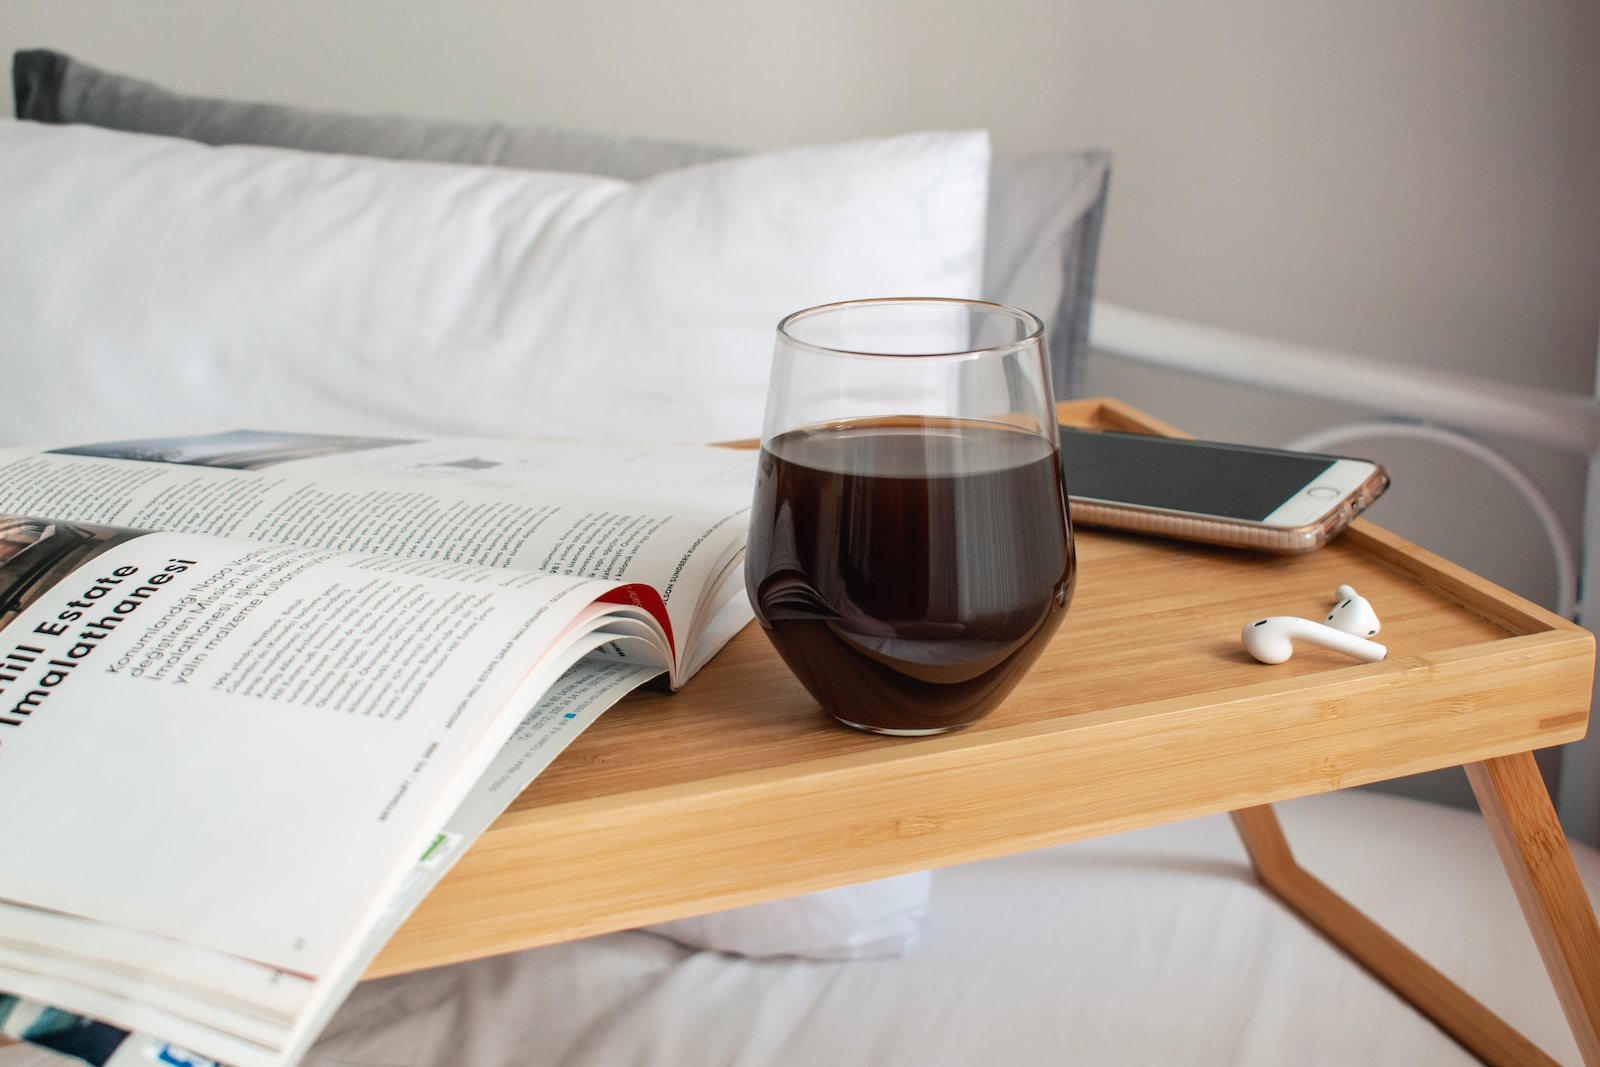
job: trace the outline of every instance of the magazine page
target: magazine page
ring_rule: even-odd
[[[600,601],[620,588],[611,583],[531,572],[510,573],[452,564],[62,523],[8,524],[0,561],[0,803],[33,817],[13,821],[0,880],[0,899],[227,953],[300,978],[336,973],[362,951],[360,934],[378,924],[422,855],[542,694],[575,662],[600,645],[625,643],[637,660],[655,621],[647,610]],[[657,669],[666,666],[664,635],[656,634]],[[127,892],[106,893],[106,871]]]
[[[9,1042],[27,1045],[67,1059],[51,1058],[50,1063],[68,1062],[100,1067],[149,1067],[153,1064],[169,1067],[226,1067],[213,1060],[151,1035],[135,1032],[21,997],[0,993],[0,1049]]]
[[[755,460],[753,452],[710,447],[470,438],[412,440],[238,431],[208,436],[70,446],[46,452],[14,449],[0,452],[0,512],[58,515],[79,521],[178,531],[650,584],[661,593],[681,663],[672,680],[678,686],[752,617],[743,590],[741,564]]]
[[[369,965],[409,915],[467,849],[556,756],[609,707],[658,672],[637,663],[622,663],[591,656],[569,669],[521,724],[438,834],[368,936],[356,963],[329,982],[324,996],[300,1019],[290,1040],[289,1052],[295,1057],[305,1053]]]
[[[260,1032],[255,1040],[194,1022],[188,1017],[149,1007],[146,1003],[105,994],[93,987],[0,967],[0,980],[9,988],[19,988],[28,1001],[119,1031],[140,1031],[161,1036],[161,1041],[183,1049],[206,1049],[206,1059],[215,1059],[229,1067],[273,1067],[290,1062],[284,1050],[286,1027],[268,1027],[256,1021],[252,1029]],[[248,1016],[239,1015],[240,1020],[248,1022]],[[66,1003],[70,1008],[57,1008]]]
[[[132,1056],[135,1048],[203,1061],[188,1048],[201,1048],[237,1067],[295,1057],[308,1047],[364,970],[411,911],[489,824],[554,757],[606,709],[661,669],[589,656],[568,670],[518,726],[465,801],[429,843],[377,924],[368,931],[353,964],[326,978],[313,980],[194,946],[83,919],[0,904],[0,963],[0,985],[74,1004],[75,1010],[118,1020],[119,1028],[50,1009],[50,1033],[93,1031],[112,1065]],[[87,974],[74,960],[94,960],[99,969]],[[34,959],[10,949],[37,949]]]

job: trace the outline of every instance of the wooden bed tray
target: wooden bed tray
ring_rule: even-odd
[[[1284,558],[1079,527],[1076,598],[1050,648],[1006,702],[977,726],[927,739],[888,739],[841,728],[825,716],[782,664],[757,626],[746,627],[680,694],[636,693],[608,712],[528,788],[425,901],[378,958],[368,976],[392,974],[1216,812],[1232,812],[1262,883],[1484,1060],[1494,1063],[1551,1063],[1543,1054],[1294,863],[1269,803],[1448,766],[1465,765],[1587,1064],[1600,1067],[1600,935],[1531,752],[1585,735],[1596,647],[1591,633],[1361,519],[1324,550]],[[1239,648],[1241,625],[1264,614],[1320,615],[1346,582],[1378,604],[1390,657],[1368,665],[1308,645],[1281,666],[1263,667]],[[1063,403],[1063,422],[1174,434],[1178,431],[1112,400]]]

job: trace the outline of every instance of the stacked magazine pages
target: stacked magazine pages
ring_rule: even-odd
[[[741,575],[755,454],[709,447],[465,439],[402,440],[251,432],[0,452],[0,806],[10,812],[0,891],[0,1037],[103,1028],[97,1062],[222,1063],[245,1067],[296,1063],[390,935],[465,848],[586,725],[633,688],[656,677],[677,689],[752,618]]]

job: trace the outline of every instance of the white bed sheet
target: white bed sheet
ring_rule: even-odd
[[[1447,1065],[1475,1063],[1473,1058],[1258,888],[1227,816],[1215,816],[935,872],[928,926],[921,943],[901,959],[845,962],[749,959],[688,950],[653,935],[627,932],[361,985],[306,1061],[314,1066],[463,1064],[479,1067],[615,1067],[619,1065],[825,1065],[829,1067],[1052,1064]],[[1577,1051],[1482,821],[1476,814],[1364,791],[1285,802],[1277,809],[1299,860],[1560,1060],[1576,1063]],[[1592,899],[1600,895],[1600,852],[1578,846],[1575,857]]]

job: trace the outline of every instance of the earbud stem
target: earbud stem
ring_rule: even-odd
[[[1252,656],[1263,663],[1275,664],[1284,662],[1292,656],[1294,639],[1302,640],[1331,649],[1367,662],[1382,661],[1388,652],[1384,645],[1337,629],[1322,623],[1295,617],[1280,616],[1261,619],[1246,625],[1241,633],[1241,643]]]

